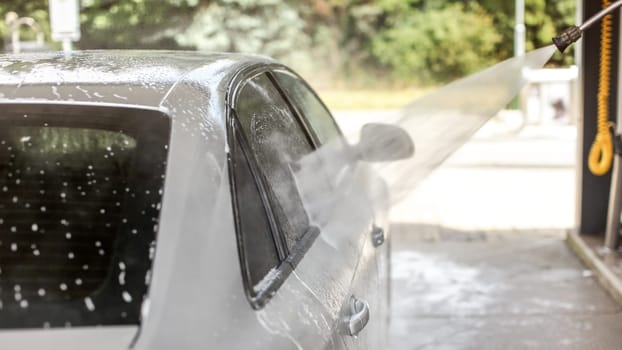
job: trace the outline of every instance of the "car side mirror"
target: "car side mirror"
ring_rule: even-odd
[[[368,123],[363,126],[361,130],[359,143],[353,146],[355,152],[360,160],[371,162],[378,162],[395,161],[413,157],[415,150],[414,143],[406,131],[400,127],[393,125],[377,123]]]

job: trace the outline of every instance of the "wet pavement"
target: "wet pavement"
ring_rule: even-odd
[[[432,226],[412,224],[400,224],[393,226],[393,275],[391,349],[622,349],[622,310],[599,285],[590,270],[586,269],[568,248],[559,233],[553,230],[467,232]]]

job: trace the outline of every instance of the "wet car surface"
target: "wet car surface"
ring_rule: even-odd
[[[42,54],[0,57],[0,221],[0,342],[12,349],[52,348],[75,349],[194,349],[201,348],[330,349],[383,349],[388,319],[389,240],[386,189],[367,164],[361,161],[350,174],[347,191],[336,185],[331,172],[314,173],[313,189],[302,194],[296,175],[299,160],[330,144],[349,149],[331,115],[305,82],[287,68],[271,60],[250,55],[150,52],[96,51],[70,54]],[[329,209],[311,213],[309,197],[327,198],[322,194],[338,192]]]

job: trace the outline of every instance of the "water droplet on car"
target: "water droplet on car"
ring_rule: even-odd
[[[84,300],[86,308],[90,311],[94,311],[95,310],[95,306],[91,298],[89,297],[85,297]]]
[[[35,223],[33,223],[31,227],[31,229],[33,232],[37,232],[38,230],[38,225]]]
[[[59,286],[60,290],[65,291],[68,289],[67,285],[65,283],[61,283]]]
[[[149,286],[151,279],[151,270],[148,270],[145,275],[145,285]]]
[[[132,297],[130,293],[126,291],[123,291],[122,296],[123,300],[127,303],[131,303],[132,301]]]
[[[40,297],[42,297],[46,295],[46,293],[45,289],[41,288],[37,290],[39,291],[37,292]]]
[[[149,259],[152,260],[153,260],[155,253],[155,246],[153,243],[151,246],[150,244],[149,251]]]

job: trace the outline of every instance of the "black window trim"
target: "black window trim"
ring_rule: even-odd
[[[273,85],[278,91],[302,129],[313,149],[318,149],[318,138],[309,127],[308,123],[294,106],[274,76],[272,71],[276,69],[290,71],[285,65],[275,64],[261,64],[249,66],[242,69],[233,77],[227,90],[225,99],[226,111],[226,131],[228,150],[227,156],[230,188],[235,225],[239,259],[245,293],[253,309],[258,310],[263,308],[295,269],[320,234],[319,228],[310,225],[292,251],[288,251],[285,243],[285,239],[276,221],[276,217],[268,199],[270,195],[268,182],[259,170],[258,165],[246,140],[240,129],[237,119],[236,108],[237,99],[240,91],[250,79],[265,73]],[[244,252],[244,240],[241,234],[240,214],[238,210],[234,172],[233,152],[237,152],[238,142],[241,144],[244,155],[248,163],[257,186],[264,206],[281,261],[275,268],[278,275],[262,290],[254,294],[249,269]],[[280,252],[285,253],[282,257]]]

